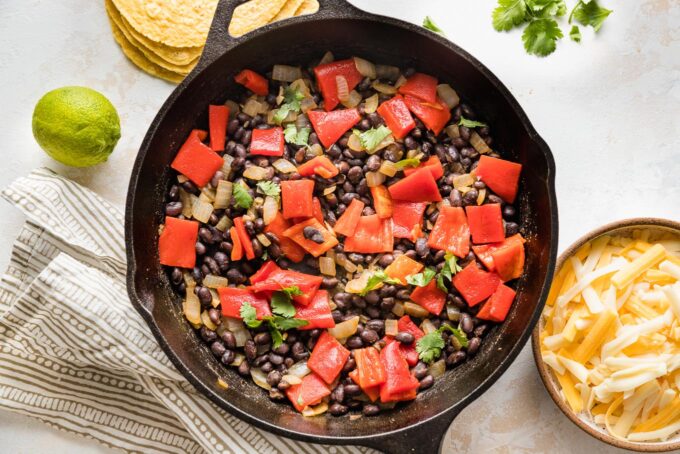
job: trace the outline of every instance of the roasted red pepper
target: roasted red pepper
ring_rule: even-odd
[[[307,115],[320,141],[324,147],[328,148],[338,140],[351,128],[361,120],[361,116],[356,108],[328,112],[308,110]]]
[[[385,382],[386,378],[385,371],[380,360],[380,355],[378,350],[372,346],[365,348],[354,350],[354,358],[356,362],[357,377],[359,386],[365,390],[380,385]]]
[[[479,163],[476,169],[476,174],[487,186],[506,202],[513,203],[516,197],[522,165],[514,162],[483,155],[480,158]]]
[[[227,124],[229,117],[229,108],[224,105],[209,105],[209,121],[210,143],[210,148],[214,151],[223,151],[225,146]]]
[[[222,313],[223,316],[241,319],[240,310],[243,303],[248,303],[255,308],[258,320],[264,317],[272,315],[268,300],[263,296],[255,294],[249,290],[245,289],[230,287],[221,287],[217,289],[220,298]]]
[[[286,230],[291,227],[292,224],[284,218],[282,213],[278,212],[275,218],[265,228],[265,233],[274,233],[279,240],[279,246],[285,257],[296,263],[302,261],[305,255],[305,251],[296,243],[283,235]]]
[[[415,242],[422,234],[423,215],[428,203],[418,202],[412,202],[397,200],[392,201],[393,207],[393,233],[395,238],[405,238]]]
[[[500,204],[487,204],[478,206],[466,206],[467,219],[471,234],[473,243],[477,244],[501,242],[505,239],[505,232],[504,230]]]
[[[251,284],[255,284],[267,280],[270,276],[276,272],[280,271],[282,269],[272,260],[267,260],[260,268],[260,269],[250,276],[250,280]]]
[[[355,231],[365,205],[363,202],[355,198],[351,202],[340,217],[336,222],[333,228],[335,232],[349,237],[353,235]]]
[[[325,156],[317,156],[297,167],[297,172],[302,176],[311,176],[316,174],[324,178],[331,178],[338,175],[339,171],[335,165]]]
[[[360,217],[353,235],[345,239],[344,248],[344,252],[372,253],[389,252],[393,252],[394,241],[392,231],[392,223],[391,219],[380,219],[378,215],[373,215]]]
[[[330,384],[337,378],[350,355],[350,351],[345,348],[342,344],[325,330],[324,330],[315,345],[307,364],[309,368],[323,379],[326,383]]]
[[[398,139],[403,139],[416,125],[402,97],[397,95],[387,101],[383,102],[378,108],[377,111],[384,120],[387,127],[391,130],[394,137]]]
[[[389,192],[384,185],[380,185],[369,188],[373,199],[375,211],[380,218],[384,219],[392,217],[393,210],[392,205],[392,200]]]
[[[324,218],[322,209],[320,201],[317,197],[313,197],[313,217],[317,220],[322,224],[324,223]]]
[[[292,301],[305,306],[311,303],[315,296],[322,282],[322,277],[298,272],[291,270],[284,270],[277,267],[279,269],[272,269],[266,279],[253,283],[250,288],[253,292],[260,293],[269,293],[282,290],[284,288],[293,287],[297,287],[303,294],[294,296]]]
[[[410,175],[391,185],[388,189],[392,199],[414,202],[428,202],[433,201],[438,202],[442,200],[437,184],[431,173],[428,169],[424,168],[418,170]]]
[[[244,252],[247,259],[250,260],[254,259],[255,257],[254,251],[250,237],[247,232],[245,227],[244,222],[242,217],[238,217],[233,219],[234,225],[242,246]]]
[[[335,324],[331,311],[328,293],[326,290],[318,290],[310,303],[306,306],[297,304],[295,305],[296,311],[294,318],[308,321],[308,324],[298,328],[298,330],[308,330],[320,328],[333,328]]]
[[[506,318],[514,300],[516,294],[513,289],[502,284],[501,284],[484,305],[477,314],[477,318],[497,322],[503,322]]]
[[[403,285],[407,285],[406,277],[412,275],[419,273],[423,268],[423,264],[403,254],[396,257],[392,263],[385,268],[385,274],[391,278],[400,280]]]
[[[231,227],[229,231],[231,240],[233,245],[230,257],[231,261],[240,261],[243,257],[243,249],[240,238],[239,238],[237,230],[235,227]]]
[[[302,412],[306,407],[315,405],[321,402],[323,398],[329,395],[331,391],[320,377],[316,373],[312,373],[305,376],[300,384],[294,385],[288,388],[285,392],[287,396],[297,411]]]
[[[386,377],[385,382],[381,384],[380,393],[380,400],[385,403],[398,400],[398,397],[404,393],[415,391],[419,387],[419,382],[410,373],[409,366],[399,350],[400,343],[396,342],[392,342],[384,347],[380,353],[380,359],[385,372]],[[416,397],[414,392],[413,397]]]
[[[199,223],[195,221],[185,220],[172,217],[166,217],[164,227],[159,238],[159,255],[161,264],[169,266],[175,266],[185,268],[193,268],[196,260],[196,254],[195,247],[198,233]]]
[[[436,280],[433,279],[430,283],[423,287],[416,287],[410,296],[411,300],[418,304],[433,314],[437,316],[441,313],[446,302],[447,294],[437,287]]]
[[[437,88],[438,80],[435,78],[429,75],[421,73],[416,73],[407,79],[405,83],[398,88],[400,94],[412,96],[426,102],[433,104],[437,102]]]
[[[440,133],[449,121],[451,117],[450,111],[447,105],[442,100],[438,98],[436,103],[429,104],[411,96],[405,96],[405,102],[411,112],[417,116],[425,125],[429,129],[437,135]]]
[[[318,257],[338,244],[338,240],[332,233],[328,231],[324,225],[320,223],[317,219],[313,217],[300,223],[296,224],[285,231],[283,235],[292,240],[313,256]],[[312,227],[320,232],[323,237],[323,243],[315,243],[317,242],[305,238],[303,232],[305,227]]]
[[[260,75],[253,71],[248,69],[243,69],[239,74],[235,76],[235,81],[240,84],[244,86],[254,93],[261,96],[266,96],[268,93],[268,80]]]
[[[442,177],[444,173],[444,170],[440,160],[435,154],[427,160],[423,162],[417,167],[405,168],[403,173],[407,176],[415,172],[419,169],[423,168],[427,168],[431,172],[434,179],[436,180]]]
[[[504,282],[521,277],[523,272],[525,257],[525,253],[523,243],[516,241],[510,243],[505,247],[496,250],[491,253],[493,259],[495,270]]]
[[[326,111],[331,111],[337,106],[339,102],[336,77],[341,76],[346,80],[349,92],[352,90],[364,79],[357,69],[354,60],[350,58],[345,60],[336,61],[314,67],[314,72],[317,80],[317,84],[321,92],[324,99],[324,107]]]
[[[313,199],[314,181],[307,179],[294,180],[284,181],[280,184],[281,190],[283,213],[284,218],[288,219],[297,218],[308,218],[313,216]]]
[[[478,267],[475,262],[472,262],[454,276],[452,280],[454,286],[463,297],[469,306],[473,307],[481,302],[493,294],[501,282],[500,277],[495,273],[486,272]]]
[[[205,131],[193,130],[185,142],[181,147],[171,165],[172,168],[185,176],[200,187],[205,186],[210,180],[217,170],[221,168],[223,164],[223,158],[216,153],[201,141],[206,135]]]
[[[464,210],[460,207],[456,207],[442,206],[434,226],[428,239],[428,245],[430,248],[448,251],[461,258],[467,257],[470,249],[470,231]]]
[[[348,375],[352,380],[356,384],[360,386],[362,390],[373,403],[380,397],[380,385],[373,386],[367,388],[361,387],[359,377],[359,373],[358,369],[353,369]]]
[[[423,331],[414,323],[407,314],[399,319],[397,324],[399,332],[407,332],[413,335],[416,341],[425,335]],[[416,342],[409,345],[400,344],[400,351],[410,366],[415,366],[419,360],[419,356],[416,350]]]
[[[501,242],[472,246],[473,251],[479,259],[489,271],[494,271],[495,267],[493,257],[493,253],[502,248],[509,247],[516,243],[522,246],[525,242],[524,238],[519,233],[506,238]],[[523,262],[522,267],[523,269]]]
[[[282,156],[284,151],[284,138],[283,129],[280,127],[275,127],[268,129],[253,129],[249,151],[250,155],[277,156]]]

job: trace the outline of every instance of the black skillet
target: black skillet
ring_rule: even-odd
[[[320,0],[320,11],[313,15],[294,18],[266,26],[240,38],[232,38],[225,32],[237,1],[220,0],[205,49],[198,66],[177,88],[163,106],[151,125],[136,159],[130,183],[126,209],[126,239],[128,263],[128,290],[132,303],[146,321],[163,349],[180,372],[201,392],[216,404],[232,414],[263,429],[288,437],[315,443],[361,445],[392,453],[431,453],[439,451],[443,437],[454,418],[499,378],[524,346],[542,309],[553,273],[557,245],[558,219],[554,187],[555,167],[549,148],[536,132],[518,103],[501,82],[476,59],[449,41],[416,25],[363,12],[342,0]],[[171,176],[169,165],[179,147],[192,128],[207,126],[207,105],[233,97],[242,89],[233,82],[234,75],[244,67],[265,73],[276,63],[306,64],[320,58],[327,49],[340,58],[356,55],[378,63],[391,64],[404,68],[411,66],[451,84],[492,127],[498,148],[510,158],[523,164],[520,205],[522,231],[527,239],[526,273],[518,284],[518,298],[506,322],[490,332],[475,358],[450,372],[412,402],[376,416],[356,419],[329,417],[304,418],[288,405],[272,402],[260,388],[220,365],[182,317],[180,306],[159,263],[157,252],[158,227],[162,220],[164,196]],[[216,384],[218,376],[230,385],[226,390]]]

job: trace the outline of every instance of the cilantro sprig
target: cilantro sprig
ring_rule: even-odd
[[[389,136],[392,132],[389,128],[381,124],[378,128],[372,128],[368,130],[364,131],[356,130],[358,129],[353,130],[353,133],[359,137],[362,146],[369,152],[375,150],[384,139]]]
[[[303,93],[290,86],[285,88],[283,102],[275,112],[273,118],[274,122],[280,125],[286,118],[291,111],[296,112],[300,112],[301,108],[301,102],[305,97]]]
[[[442,334],[445,330],[449,331],[459,342],[464,347],[468,347],[468,339],[466,334],[460,329],[454,328],[447,324],[444,324],[437,330],[427,334],[418,340],[416,344],[416,350],[421,360],[426,363],[430,363],[440,356],[441,352],[445,348],[445,343]]]
[[[446,36],[443,30],[436,24],[435,23],[430,16],[426,16],[423,21],[423,22],[422,26],[427,29],[443,36]]]
[[[253,203],[253,199],[249,192],[239,183],[233,184],[233,195],[234,201],[237,206],[244,209],[249,209]]]
[[[388,284],[401,284],[401,281],[397,279],[391,278],[382,270],[377,270],[370,276],[364,289],[360,292],[360,296],[364,296],[368,293],[373,290],[381,284],[385,283]]]
[[[247,327],[252,328],[259,328],[263,323],[267,323],[270,334],[272,338],[273,347],[276,348],[282,344],[283,340],[282,331],[298,328],[310,324],[307,320],[291,318],[296,314],[295,309],[286,293],[282,292],[275,292],[272,298],[272,311],[275,315],[262,317],[262,319],[257,319],[256,309],[248,302],[244,302],[240,309],[240,315]]]
[[[421,162],[418,158],[407,158],[396,162],[395,165],[399,170],[402,170],[407,167],[415,167],[419,166]]]
[[[291,123],[286,126],[284,130],[284,138],[286,142],[292,144],[300,146],[308,146],[309,137],[311,132],[311,128],[305,127],[298,129],[295,124]]]
[[[604,21],[612,12],[612,10],[607,9],[599,5],[596,0],[591,0],[587,2],[583,0],[580,0],[573,9],[569,17],[569,23],[571,24],[573,19],[585,26],[592,26],[595,32],[599,31]]]
[[[448,288],[446,286],[446,280],[451,282],[455,274],[463,269],[458,265],[456,256],[448,252],[447,251],[444,258],[445,260],[444,265],[437,277],[437,287],[444,292],[448,292]]]
[[[274,198],[278,201],[280,199],[280,195],[281,191],[280,186],[276,183],[272,181],[261,181],[257,183],[257,187],[258,191],[265,195],[270,196]]]
[[[473,120],[468,119],[462,116],[461,117],[458,123],[459,126],[464,126],[468,128],[484,127],[488,125],[487,124],[482,122],[480,122]]]
[[[427,266],[423,272],[412,275],[407,276],[406,280],[408,284],[421,287],[427,286],[434,278],[437,273],[435,269]]]

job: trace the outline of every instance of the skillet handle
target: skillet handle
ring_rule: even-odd
[[[293,17],[266,25],[239,37],[232,37],[227,31],[235,9],[243,1],[235,0],[219,0],[202,55],[192,74],[196,74],[229,50],[253,36],[292,23],[305,22],[313,20],[332,18],[355,18],[369,14],[360,10],[344,0],[319,0],[319,9],[316,13]]]

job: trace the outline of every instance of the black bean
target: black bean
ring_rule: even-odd
[[[277,387],[282,378],[282,374],[276,370],[272,370],[272,371],[268,373],[266,381],[269,385],[273,387]]]
[[[208,329],[208,328],[204,326],[200,328],[200,333],[201,337],[204,341],[209,342],[213,341],[217,339],[217,335],[215,331]]]
[[[247,339],[244,346],[244,353],[246,357],[249,361],[254,361],[257,355],[257,348],[255,342],[251,339]]]
[[[474,356],[479,349],[479,348],[481,344],[481,339],[478,337],[474,337],[469,341],[467,349],[467,354],[470,356]]]
[[[332,289],[336,287],[340,281],[336,278],[330,277],[324,277],[322,280],[321,287],[325,289]]]
[[[243,376],[249,376],[250,374],[250,367],[247,361],[244,361],[239,365],[238,370],[239,374]]]
[[[246,281],[246,277],[237,269],[236,268],[232,268],[227,271],[226,276],[230,283],[232,283],[238,285],[243,283]]]
[[[284,360],[284,365],[286,368],[290,368],[294,365],[295,361],[294,359],[290,357],[286,357]]]
[[[220,357],[225,353],[226,349],[226,348],[223,342],[219,340],[217,340],[211,344],[211,350],[214,355],[218,357]]]
[[[200,191],[196,185],[190,181],[186,181],[180,186],[187,192],[192,194],[197,195],[201,192]]]
[[[282,355],[284,356],[288,354],[290,350],[290,348],[289,344],[285,343],[280,343],[282,344],[272,350],[275,354]]]
[[[395,303],[394,298],[390,297],[383,297],[380,303],[380,309],[386,312],[391,312],[391,311],[394,307]]]
[[[430,250],[427,244],[427,239],[423,237],[416,239],[415,248],[415,250],[418,256],[422,258],[428,255]]]
[[[434,377],[431,375],[426,375],[421,381],[420,379],[419,390],[422,390],[420,391],[430,388],[434,383]]]
[[[280,380],[277,386],[277,387],[280,391],[284,391],[292,386],[292,385],[285,380]]]
[[[178,284],[183,281],[183,276],[182,271],[178,268],[174,267],[171,273],[171,280],[174,284]]]
[[[206,246],[202,243],[198,241],[197,241],[195,245],[195,250],[197,255],[204,255],[207,251],[207,250]]]
[[[379,340],[379,336],[377,332],[371,329],[364,329],[360,336],[364,343],[370,345],[378,341]]]
[[[226,350],[222,356],[221,358],[221,362],[225,365],[230,365],[235,359],[236,355],[234,351],[232,350]]]
[[[514,206],[510,205],[505,205],[502,210],[503,216],[506,219],[512,219],[516,214],[516,210]],[[490,195],[488,199],[491,199]]]
[[[505,235],[507,236],[511,236],[517,234],[519,231],[519,226],[517,223],[513,222],[506,222],[505,225]]]
[[[336,402],[331,405],[328,410],[331,415],[336,416],[340,416],[346,414],[349,410],[347,406],[341,404]]]
[[[335,323],[339,323],[343,321],[344,317],[344,314],[339,310],[333,310],[331,313],[334,321]]]
[[[198,296],[200,302],[205,305],[210,304],[212,301],[212,295],[210,291],[207,287],[199,286],[201,287],[197,287],[196,291],[196,295]]]
[[[469,205],[476,205],[477,203],[478,192],[476,189],[472,188],[468,192],[467,191],[463,197],[463,202],[466,206]]]
[[[369,292],[364,296],[364,299],[367,303],[371,305],[375,305],[379,303],[380,301],[380,296],[378,291],[374,290],[373,290]]]
[[[420,380],[424,378],[427,374],[428,372],[428,368],[426,364],[421,361],[419,361],[413,369],[413,374],[416,379]]]
[[[262,364],[260,368],[262,371],[263,372],[268,374],[269,372],[273,371],[274,367],[272,363],[270,362],[264,362],[266,363]]]
[[[362,411],[363,415],[368,416],[372,416],[376,415],[380,413],[380,408],[378,405],[372,404],[365,404]]]
[[[351,183],[356,184],[364,177],[363,169],[359,166],[355,166],[355,167],[350,168],[347,174],[347,177]]]
[[[225,330],[222,334],[221,338],[224,343],[225,347],[229,349],[235,349],[236,347],[236,339],[233,333]]]
[[[333,401],[338,402],[342,402],[344,399],[344,387],[342,384],[338,384],[335,388],[331,393],[330,398]]]
[[[253,247],[253,252],[256,257],[259,257],[263,255],[264,251],[264,249],[261,243],[255,238],[254,237],[251,241],[252,249]]]
[[[384,285],[380,290],[380,295],[382,298],[393,297],[396,293],[397,289],[394,285],[388,284],[389,285]]]
[[[168,200],[173,201],[174,201],[178,200],[179,196],[179,187],[176,185],[172,185],[169,190],[168,193]]]
[[[475,337],[482,337],[485,333],[488,327],[489,326],[485,324],[481,324],[475,328],[473,332]]]
[[[415,339],[414,335],[410,333],[401,331],[403,332],[398,332],[395,336],[395,340],[396,340],[401,343],[407,345],[409,345],[413,343]]]
[[[232,243],[231,243],[227,241],[221,241],[219,245],[219,250],[226,253],[226,254],[230,254],[232,250],[233,246]]]
[[[260,345],[265,345],[270,343],[271,341],[271,335],[267,332],[263,332],[255,335],[253,341],[254,339],[255,344]]]
[[[355,349],[362,348],[364,344],[363,345],[362,337],[354,335],[356,336],[351,336],[347,341],[345,345],[351,349]]]
[[[362,392],[361,388],[356,384],[346,384],[348,385],[344,385],[344,394],[351,397],[360,395]]]
[[[294,359],[298,360],[302,360],[306,358],[309,354],[305,349],[305,347],[303,343],[299,341],[296,341],[292,346],[292,354]]]
[[[174,217],[178,216],[182,213],[183,205],[181,201],[176,201],[166,204],[165,209],[165,214],[168,216]]]
[[[469,314],[465,313],[463,313],[460,320],[461,328],[466,334],[470,334],[473,331],[474,327],[472,320]]]
[[[385,268],[391,264],[394,260],[394,256],[389,253],[387,253],[382,255],[377,264],[383,268]]]
[[[348,358],[348,359],[343,367],[342,371],[346,373],[350,372],[356,368],[356,362],[352,357]]]
[[[220,311],[214,308],[209,308],[208,313],[209,318],[215,325],[219,325],[221,322],[221,316]]]
[[[452,353],[448,356],[447,357],[445,361],[448,366],[453,366],[459,364],[465,360],[467,356],[465,352],[463,351],[457,351]]]

